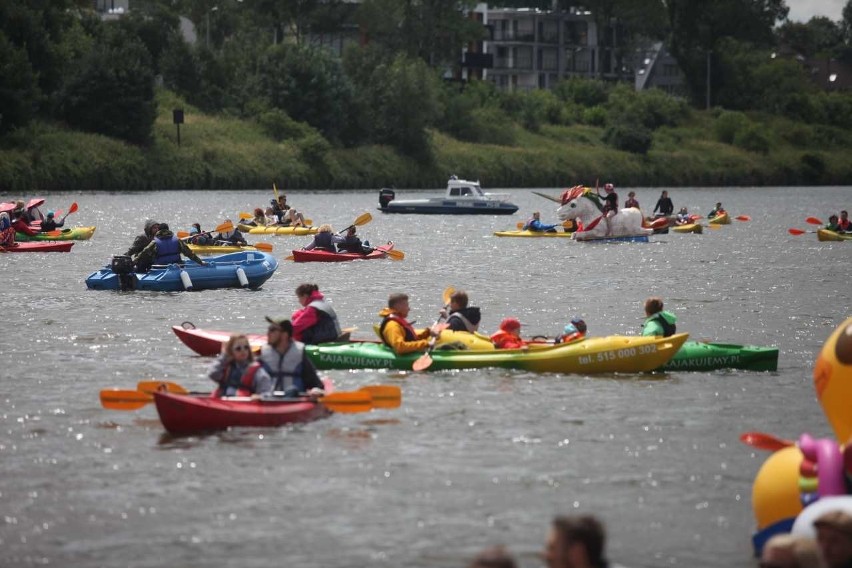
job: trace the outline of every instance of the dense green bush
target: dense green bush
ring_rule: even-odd
[[[607,123],[608,113],[605,107],[599,106],[583,109],[582,116],[582,123],[597,126],[603,126]]]
[[[257,115],[256,120],[261,126],[266,134],[275,140],[280,141],[291,139],[296,141],[318,132],[314,128],[304,123],[296,121],[289,117],[283,110],[277,109],[269,109]]]
[[[652,134],[649,129],[637,123],[621,122],[608,127],[604,135],[604,141],[611,146],[619,150],[636,154],[646,154],[650,148],[652,143]]]
[[[749,120],[744,113],[737,111],[721,111],[718,115],[713,126],[716,140],[726,144],[733,144],[736,136],[739,131],[748,126]]]
[[[769,140],[761,127],[753,124],[739,130],[736,134],[733,142],[735,146],[753,152],[764,154],[768,153],[770,148]]]
[[[818,183],[826,171],[826,164],[824,159],[820,154],[814,153],[806,153],[801,156],[800,160],[802,165],[802,172],[806,181],[810,183]]]
[[[594,79],[576,78],[569,78],[569,79],[561,81],[554,87],[553,92],[558,98],[565,102],[572,102],[585,107],[594,107],[606,103],[608,99],[608,93],[609,89],[606,83],[602,81]]]

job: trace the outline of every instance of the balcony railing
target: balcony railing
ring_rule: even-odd
[[[495,28],[493,32],[493,41],[508,41],[529,42],[533,42],[535,39],[535,34],[531,31],[525,32],[510,30],[501,30]]]

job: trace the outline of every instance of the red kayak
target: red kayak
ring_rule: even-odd
[[[392,250],[394,246],[392,242],[385,245],[381,245],[368,254],[350,253],[340,253],[321,250],[292,250],[294,262],[340,262],[358,260],[370,260],[387,258],[387,251]]]
[[[75,243],[72,241],[34,241],[32,242],[20,242],[11,247],[0,247],[0,252],[69,252],[71,248]]]
[[[306,422],[329,416],[331,412],[326,406],[315,401],[304,399],[253,400],[248,397],[215,398],[205,394],[179,394],[160,391],[153,393],[155,404],[161,421],[168,432],[179,435],[226,429],[230,427],[276,427],[291,423]],[[330,380],[324,380],[327,394],[334,388]]]
[[[195,328],[192,324],[185,321],[183,325],[172,327],[173,331],[182,342],[193,351],[203,356],[216,356],[220,354],[222,349],[222,345],[227,342],[234,332],[214,330],[204,330]],[[245,334],[248,338],[253,350],[262,348],[267,342],[267,336],[264,334]],[[188,325],[192,327],[184,327]]]

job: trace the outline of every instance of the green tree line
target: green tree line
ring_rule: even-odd
[[[91,0],[7,0],[0,4],[0,152],[23,142],[21,133],[39,124],[98,134],[156,153],[156,121],[162,113],[156,93],[165,90],[207,115],[250,122],[274,141],[292,146],[317,179],[323,177],[328,152],[376,146],[387,147],[421,168],[436,164],[436,138],[504,148],[523,146],[528,134],[546,134],[559,127],[594,128],[607,148],[645,156],[666,129],[691,124],[710,87],[716,140],[753,152],[768,153],[774,136],[749,115],[758,112],[810,125],[800,136],[823,143],[847,144],[839,130],[852,128],[852,95],[818,89],[795,58],[773,57],[785,45],[803,56],[832,58],[852,64],[852,0],[848,0],[840,22],[818,17],[806,23],[788,22],[785,0],[583,0],[601,29],[616,25],[625,38],[621,56],[626,60],[641,40],[662,39],[680,62],[690,97],[676,99],[659,91],[635,92],[629,83],[609,83],[599,79],[567,79],[551,90],[505,93],[482,81],[462,83],[442,79],[457,70],[462,47],[484,38],[485,29],[467,16],[473,0],[365,0],[358,4],[333,0],[134,0],[127,15],[105,22],[92,9]],[[341,56],[310,42],[311,38],[353,28],[361,41],[348,46]],[[179,15],[194,22],[198,40],[189,44],[181,33]]]

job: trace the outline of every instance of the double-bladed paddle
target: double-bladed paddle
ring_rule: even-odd
[[[413,362],[412,369],[415,371],[421,371],[429,368],[433,362],[431,354],[437,342],[437,336],[430,338],[426,352],[420,357]],[[441,313],[435,323],[436,326],[441,322],[444,316],[444,312],[448,309],[452,295],[454,294],[455,290],[452,286],[445,288],[442,298],[444,305]]]
[[[806,217],[806,221],[808,224],[819,225],[824,225],[825,223],[821,220],[818,218],[810,216],[812,217]]]

